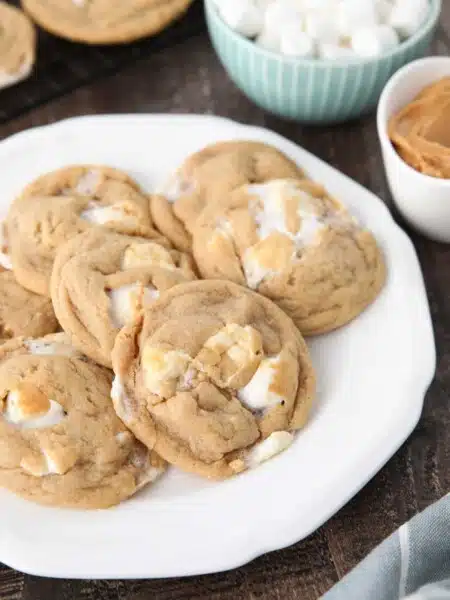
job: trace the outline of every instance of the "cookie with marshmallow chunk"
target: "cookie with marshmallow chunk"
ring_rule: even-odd
[[[212,478],[223,479],[255,466],[288,448],[294,438],[294,432],[306,423],[315,392],[315,376],[306,345],[301,335],[287,315],[268,299],[236,284],[223,281],[200,281],[180,285],[170,290],[144,312],[138,320],[122,329],[116,339],[112,357],[115,377],[112,389],[112,398],[117,414],[141,441],[171,463],[184,470]]]
[[[0,36],[0,89],[11,86],[27,78],[30,74],[34,66],[36,50],[36,34],[35,29],[30,19],[20,10],[6,2],[0,1],[0,21],[1,25]]]
[[[9,246],[8,251],[14,273],[19,283],[31,291],[43,295],[50,295],[49,284],[54,258],[59,247],[72,237],[89,229],[100,227],[131,235],[140,235],[169,246],[169,242],[153,229],[148,197],[128,175],[112,168],[96,166],[72,166],[46,174],[29,184],[11,206],[6,221],[6,230]]]
[[[200,273],[205,278],[226,279],[251,288],[273,300],[291,317],[304,335],[320,334],[344,325],[362,312],[378,295],[384,284],[386,274],[383,256],[373,235],[353,218],[343,205],[329,195],[323,187],[309,180],[276,180],[263,184],[241,186],[219,207],[212,207],[204,212],[197,225],[193,238],[193,250]]]
[[[137,441],[116,416],[110,400],[111,376],[109,371],[80,358],[76,350],[72,348],[63,333],[37,340],[9,342],[0,348],[0,485],[24,498],[46,505],[79,508],[104,508],[114,505],[131,496],[141,487],[157,478],[165,469],[165,462]]]
[[[51,300],[33,293],[22,287],[16,280],[12,272],[4,269],[0,265],[0,343],[8,339],[19,336],[38,337],[55,332],[58,328],[58,323],[55,316]]]
[[[54,265],[51,282],[51,295],[56,314],[62,327],[70,336],[75,346],[79,347],[85,354],[104,366],[111,367],[111,353],[117,333],[129,321],[134,320],[140,311],[173,286],[196,278],[191,256],[174,250],[169,250],[153,241],[144,238],[127,236],[99,229],[84,232],[68,242],[58,252]]]
[[[189,251],[192,243],[191,234],[196,220],[206,204],[221,202],[236,188],[247,183],[262,183],[275,178],[295,177],[304,178],[303,170],[293,161],[276,148],[260,142],[248,141],[226,141],[212,144],[189,156],[174,174],[151,199],[151,212],[156,227],[180,250]]]

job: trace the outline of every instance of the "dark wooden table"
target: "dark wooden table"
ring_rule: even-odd
[[[405,521],[450,490],[450,247],[431,242],[410,232],[420,258],[426,281],[435,330],[438,356],[437,375],[426,397],[422,418],[415,431],[399,451],[362,491],[325,525],[307,539],[287,549],[264,556],[237,570],[210,576],[156,581],[88,581],[43,579],[18,573],[6,567],[0,567],[0,599],[5,600],[194,600],[312,600],[318,598],[364,557],[376,545]],[[226,116],[243,122],[268,127],[295,141],[372,190],[389,204],[391,200],[384,176],[373,116],[345,126],[314,128],[283,122],[256,108],[229,81],[212,50],[206,34],[194,37],[168,50],[139,61],[116,74],[95,82],[39,107],[0,127],[0,139],[32,126],[50,123],[69,116],[88,114],[146,112],[206,113]],[[445,2],[441,23],[433,48],[433,54],[448,54],[450,50],[450,3]]]

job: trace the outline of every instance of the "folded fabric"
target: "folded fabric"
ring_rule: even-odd
[[[369,554],[366,558],[327,593],[323,596],[323,600],[450,600],[450,493],[406,523]]]

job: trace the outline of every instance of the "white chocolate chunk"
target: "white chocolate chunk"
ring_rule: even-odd
[[[139,225],[139,221],[137,217],[128,213],[126,209],[126,205],[118,203],[116,204],[105,206],[100,206],[94,202],[90,202],[87,209],[83,211],[80,215],[81,218],[97,225],[106,225],[110,223],[114,224],[115,223],[135,227]]]
[[[126,324],[134,320],[138,312],[148,303],[150,303],[159,297],[159,292],[153,287],[137,283],[125,285],[111,290],[108,293],[110,301],[110,316],[113,323],[116,328],[120,329]]]
[[[191,357],[187,354],[181,351],[173,350],[166,350],[148,345],[144,347],[142,355],[142,363],[144,374],[146,388],[153,394],[161,396],[164,392],[165,385],[175,382],[186,373],[191,362]]]
[[[260,364],[257,370],[250,381],[244,387],[239,390],[237,395],[239,400],[249,409],[255,411],[264,410],[283,403],[285,398],[275,393],[270,389],[276,376],[280,361],[280,356],[278,356],[263,359]]]
[[[28,390],[16,389],[9,392],[6,399],[5,408],[2,417],[9,423],[23,429],[34,429],[49,428],[54,426],[61,422],[65,415],[64,409],[59,403],[49,399],[34,398],[32,403]]]
[[[263,30],[263,9],[253,0],[222,0],[218,7],[220,15],[226,24],[232,29],[243,36],[251,38],[256,36]]]
[[[273,457],[287,449],[292,443],[294,439],[294,435],[286,431],[279,431],[273,433],[266,439],[256,444],[248,453],[245,459],[248,468],[252,468]]]
[[[242,261],[243,268],[247,284],[250,289],[256,289],[263,280],[268,277],[275,276],[277,273],[272,269],[266,267],[261,264],[258,257],[251,247],[244,254]]]
[[[228,324],[205,342],[204,348],[213,350],[220,355],[226,353],[233,362],[243,366],[249,362],[253,362],[257,354],[262,352],[262,348],[260,336],[256,330],[250,326],[241,326],[233,323]]]
[[[74,190],[77,194],[85,196],[93,195],[96,191],[102,179],[101,172],[96,170],[90,170],[80,177]]]
[[[387,25],[376,25],[378,26],[367,28],[361,28],[352,35],[351,42],[351,47],[357,56],[370,58],[377,57],[394,48],[399,45],[399,39],[395,30]]]
[[[157,266],[172,270],[176,268],[173,260],[169,252],[165,248],[154,242],[146,242],[148,243],[137,244],[133,244],[127,248],[124,254],[122,262],[122,268],[127,269],[151,266]]]

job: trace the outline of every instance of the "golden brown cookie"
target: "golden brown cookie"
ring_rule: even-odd
[[[308,180],[275,180],[265,184],[244,186],[234,192],[220,208],[211,207],[205,211],[199,220],[194,235],[193,251],[201,274],[206,278],[227,279],[254,289],[276,302],[294,321],[304,335],[320,334],[344,325],[362,312],[378,295],[384,284],[386,275],[384,258],[373,235],[359,224],[341,204],[329,195],[323,187]]]
[[[23,497],[41,504],[79,508],[105,508],[116,504],[132,495],[145,484],[152,481],[164,471],[165,465],[161,459],[138,442],[115,415],[110,399],[111,376],[110,372],[87,361],[65,355],[56,350],[56,355],[48,351],[51,345],[43,340],[44,352],[24,352],[24,344],[11,348],[12,342],[0,348],[0,485]]]
[[[59,247],[72,237],[89,229],[102,227],[133,235],[140,235],[168,246],[170,244],[152,226],[148,198],[127,175],[115,169],[93,166],[76,166],[62,169],[45,175],[32,182],[12,204],[6,222],[10,258],[15,276],[21,285],[38,294],[50,295],[49,284],[54,258]]]
[[[97,362],[106,366],[111,366],[111,353],[117,333],[129,320],[133,320],[142,308],[153,302],[159,295],[177,284],[196,279],[191,257],[175,250],[169,250],[147,239],[116,234],[99,228],[85,233],[72,239],[59,250],[54,265],[51,283],[52,300],[61,326],[70,336],[75,345]]]
[[[117,414],[142,442],[181,469],[214,478],[225,478],[255,466],[285,449],[293,440],[292,432],[305,425],[315,392],[315,377],[305,342],[291,320],[270,300],[233,283],[221,281],[200,281],[180,285],[168,291],[144,312],[140,319],[122,329],[117,337],[113,352],[113,366],[115,373],[112,396]]]
[[[191,233],[196,220],[206,204],[221,203],[235,189],[245,184],[260,183],[279,178],[303,178],[303,172],[293,161],[277,149],[261,142],[245,141],[229,141],[214,144],[206,147],[188,158],[164,187],[151,198],[152,216],[156,226],[177,248],[187,251],[191,249]]]
[[[123,0],[113,3],[109,0],[34,0],[22,0],[22,6],[39,25],[55,35],[75,41],[91,44],[122,44],[158,33],[184,14],[193,0]]]
[[[12,272],[5,270],[0,265],[0,343],[10,338],[19,336],[38,337],[55,332],[58,328],[58,323],[56,319],[50,299],[35,294],[27,290],[17,283]]]
[[[32,70],[35,62],[36,38],[35,28],[29,18],[20,10],[1,0],[0,3],[0,89],[8,87],[28,77]]]

